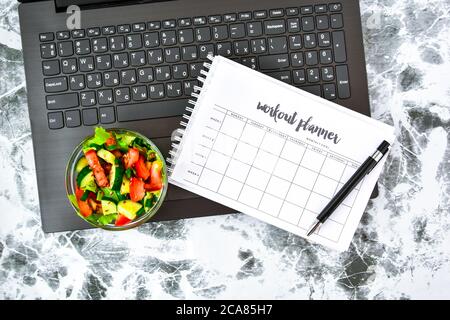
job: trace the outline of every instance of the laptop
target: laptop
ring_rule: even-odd
[[[364,114],[370,115],[359,5],[357,0],[330,1],[322,0],[178,0],[160,1],[74,0],[22,0],[19,9],[29,108],[43,231],[50,232],[84,229],[91,226],[75,215],[66,197],[64,176],[66,163],[75,146],[85,137],[92,134],[95,126],[126,128],[137,131],[151,138],[166,156],[170,147],[172,133],[178,126],[202,64],[209,53],[227,57],[307,91]],[[226,214],[234,211],[228,208],[171,185],[164,203],[153,221]],[[71,11],[66,8],[76,4],[81,11]]]

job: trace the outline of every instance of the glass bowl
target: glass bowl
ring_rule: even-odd
[[[167,166],[161,152],[151,140],[137,132],[126,129],[109,128],[105,130],[121,134],[125,133],[133,135],[141,139],[150,145],[159,158],[163,165],[162,174],[163,185],[158,200],[150,209],[134,220],[122,226],[116,226],[112,224],[102,225],[89,220],[82,216],[79,211],[70,200],[69,196],[75,194],[76,186],[76,178],[77,174],[75,168],[80,158],[84,156],[83,149],[83,145],[87,140],[91,139],[93,135],[85,138],[74,150],[68,161],[66,168],[65,179],[66,191],[69,202],[79,217],[95,227],[101,228],[106,230],[117,231],[130,229],[138,226],[146,222],[154,216],[164,201],[168,186],[167,171]]]

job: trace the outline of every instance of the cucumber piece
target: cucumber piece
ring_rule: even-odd
[[[128,176],[124,175],[123,178],[120,190],[121,195],[122,194],[126,194],[130,193],[130,180],[126,177]]]
[[[111,201],[103,199],[102,201],[101,199],[102,211],[104,215],[107,215],[117,213],[117,207],[115,203]]]
[[[88,197],[90,192],[89,190],[85,190],[83,194],[80,199],[82,201],[86,201]]]
[[[110,182],[110,188],[115,191],[120,191],[121,186],[122,184],[124,173],[124,168],[118,163],[119,164],[114,164],[111,168],[109,180]]]
[[[79,173],[81,172],[83,168],[87,167],[88,165],[87,159],[85,157],[81,157],[83,158],[80,158],[76,165],[75,170],[78,174]]]
[[[97,201],[101,201],[103,198],[104,194],[102,190],[99,190],[96,195],[96,199]]]
[[[144,206],[147,209],[151,208],[154,204],[156,201],[153,192],[146,192],[146,194],[143,200]]]
[[[133,220],[136,218],[137,214],[142,207],[143,206],[139,203],[129,200],[123,200],[118,203],[117,208],[118,213],[123,215],[128,218],[128,219]]]
[[[136,216],[140,216],[146,212],[145,208],[143,207],[142,207],[136,212]]]
[[[86,175],[82,180],[80,184],[80,188],[83,190],[87,191],[88,190],[93,192],[96,193],[97,189],[97,185],[95,181],[94,175],[93,175],[92,171]]]
[[[97,153],[98,157],[102,158],[104,160],[109,163],[113,165],[115,164],[116,157],[110,152],[104,149],[101,149],[97,151]]]
[[[84,167],[78,174],[76,180],[77,185],[80,187],[81,186],[81,182],[85,177],[87,175],[90,173],[92,173],[92,170],[88,167]]]

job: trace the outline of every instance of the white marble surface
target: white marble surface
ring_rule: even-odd
[[[369,205],[348,252],[339,254],[243,215],[236,215],[161,223],[151,223],[132,231],[121,233],[112,233],[96,230],[50,234],[43,234],[40,224],[30,128],[26,104],[26,94],[16,1],[0,0],[0,282],[0,298],[138,299],[161,298],[214,298],[385,299],[450,298],[450,157],[449,140],[450,118],[450,4],[447,0],[421,1],[363,0],[361,6],[370,94],[373,117],[395,125],[397,140],[380,179],[380,196]]]

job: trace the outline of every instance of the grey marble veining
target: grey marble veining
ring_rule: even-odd
[[[0,299],[27,298],[89,299],[212,298],[389,299],[450,298],[450,150],[449,145],[450,109],[450,4],[447,0],[421,1],[362,1],[361,6],[370,94],[373,117],[395,126],[397,139],[380,179],[380,196],[369,204],[349,251],[339,254],[241,214],[228,216],[149,224],[129,232],[113,233],[98,230],[45,234],[41,231],[30,129],[26,104],[26,94],[16,1],[0,0]]]

